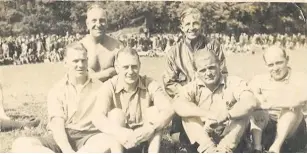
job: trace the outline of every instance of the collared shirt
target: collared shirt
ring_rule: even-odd
[[[82,87],[76,88],[69,80],[66,74],[65,78],[60,81],[53,87],[49,93],[47,102],[49,122],[55,117],[59,117],[65,119],[65,128],[68,128],[76,130],[97,130],[92,123],[92,117],[94,113],[94,109],[97,105],[96,103],[97,91],[102,85],[101,81],[93,79],[89,79]],[[51,123],[49,123],[48,127],[52,127]]]
[[[201,35],[198,39],[198,41],[193,49],[189,44],[184,41],[180,42],[174,46],[173,45],[166,54],[167,59],[166,70],[165,74],[163,76],[164,87],[169,96],[174,97],[179,91],[182,86],[195,79],[195,70],[193,65],[194,57],[193,53],[198,50],[205,48],[214,52],[220,60],[222,68],[223,73],[227,74],[227,69],[225,63],[225,58],[222,46],[215,40],[209,40],[206,36]]]
[[[271,74],[265,74],[256,76],[250,81],[249,85],[253,91],[255,95],[260,101],[260,103],[269,103],[273,105],[276,104],[276,105],[280,103],[290,103],[295,100],[293,99],[301,99],[298,97],[306,97],[307,85],[307,74],[299,72],[293,72],[289,67],[289,71],[286,77],[280,81],[276,81],[269,75]],[[271,116],[275,119],[279,115],[280,111],[279,109],[274,109],[276,110],[270,110],[269,112]]]
[[[97,109],[97,113],[106,115],[110,111],[114,108],[122,109],[126,116],[126,124],[132,128],[138,126],[142,126],[146,110],[148,107],[155,106],[157,107],[159,111],[165,111],[171,109],[170,101],[167,96],[163,90],[158,84],[157,82],[145,76],[139,76],[138,84],[136,89],[132,92],[127,92],[124,87],[123,80],[116,76],[109,80],[104,83],[103,87],[100,88],[98,100],[102,106]]]
[[[220,81],[219,85],[216,87],[214,91],[209,90],[201,80],[197,79],[189,83],[182,88],[179,93],[174,99],[178,101],[195,104],[206,111],[210,111],[210,113],[217,113],[211,116],[218,116],[217,114],[228,112],[236,103],[236,102],[240,101],[240,96],[243,91],[249,91],[249,88],[244,80],[238,77],[232,76],[223,76]]]

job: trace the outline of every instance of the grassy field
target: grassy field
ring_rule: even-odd
[[[46,135],[46,119],[47,115],[46,104],[46,96],[49,90],[55,82],[56,82],[62,77],[65,72],[65,69],[61,63],[54,64],[50,63],[48,64],[39,64],[16,66],[4,66],[0,67],[1,71],[1,82],[3,85],[5,104],[4,102],[6,112],[14,119],[19,120],[26,118],[29,116],[37,116],[43,119],[39,127],[32,130],[26,130],[7,132],[0,132],[0,152],[9,152],[11,147],[12,142],[16,137],[23,136],[42,136]],[[227,56],[227,66],[231,75],[237,75],[249,81],[255,74],[266,73],[266,69],[264,65],[260,54],[254,55],[231,55]],[[161,77],[164,70],[165,58],[141,58],[142,63],[141,74],[145,74],[155,79],[161,83]],[[301,51],[293,51],[290,55],[290,65],[294,70],[307,72],[306,58],[307,52]]]

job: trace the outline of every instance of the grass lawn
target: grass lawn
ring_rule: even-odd
[[[58,81],[65,73],[65,69],[62,63],[53,64],[49,63],[47,64],[33,64],[18,66],[0,66],[1,74],[0,80],[3,86],[4,94],[4,101],[5,110],[12,119],[20,120],[28,117],[29,116],[39,116],[42,120],[40,126],[32,130],[26,130],[7,132],[0,132],[0,152],[9,152],[11,147],[12,142],[16,137],[23,136],[42,136],[46,135],[46,129],[45,129],[47,120],[46,97],[47,93],[54,83]],[[230,75],[237,75],[249,81],[254,75],[267,72],[260,54],[252,55],[241,55],[231,55],[227,56],[227,64]],[[164,71],[165,59],[163,58],[141,58],[142,63],[141,74],[145,74],[155,79],[161,83],[161,77]],[[290,65],[294,70],[307,72],[307,66],[305,60],[306,60],[307,52],[299,51],[293,51],[290,55]],[[167,149],[166,152],[175,152],[171,149]],[[164,137],[168,139],[168,136]]]

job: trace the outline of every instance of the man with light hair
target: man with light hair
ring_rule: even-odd
[[[134,49],[128,48],[124,48],[117,53],[115,65],[118,75],[105,82],[99,91],[97,100],[100,105],[96,109],[97,113],[93,120],[93,124],[103,132],[109,135],[113,140],[108,141],[114,145],[110,146],[112,152],[120,153],[125,151],[124,150],[130,151],[136,148],[143,148],[142,152],[146,152],[144,148],[148,148],[148,153],[158,153],[160,149],[160,143],[162,138],[163,130],[169,123],[174,112],[171,106],[170,101],[160,85],[155,81],[148,77],[139,75],[141,65],[138,53]]]
[[[163,81],[165,90],[171,98],[177,95],[181,88],[186,84],[194,80],[195,76],[195,71],[193,67],[194,59],[194,52],[201,49],[208,49],[205,51],[211,51],[215,53],[219,59],[221,67],[221,71],[225,74],[227,74],[227,70],[225,64],[225,58],[222,47],[217,40],[212,39],[207,37],[202,34],[203,25],[202,16],[201,12],[195,8],[188,8],[183,11],[180,16],[181,25],[181,29],[184,34],[183,38],[176,45],[171,47],[169,51],[166,52],[166,71],[163,76]],[[175,142],[179,141],[179,137],[182,143],[187,143],[189,144],[183,130],[180,117],[176,115],[175,116],[172,122],[172,128],[171,133],[172,137]]]
[[[116,74],[114,66],[114,59],[116,52],[121,47],[121,43],[113,38],[106,35],[107,26],[108,22],[107,15],[107,11],[97,4],[93,4],[95,5],[90,6],[87,12],[87,17],[86,21],[87,29],[90,32],[84,38],[79,41],[84,45],[88,52],[89,68],[92,70],[89,75],[93,78],[99,79],[103,82],[107,80]]]
[[[102,153],[107,151],[109,147],[109,140],[106,134],[101,133],[92,123],[92,118],[95,114],[94,110],[98,107],[100,107],[99,102],[96,101],[98,89],[102,86],[102,82],[96,79],[91,78],[88,74],[88,64],[87,51],[83,46],[83,45],[78,42],[67,46],[65,53],[65,65],[67,68],[67,74],[57,83],[54,86],[50,91],[47,98],[48,116],[48,127],[51,132],[50,136],[34,138],[36,137],[21,137],[15,140],[12,147],[12,152],[43,153],[47,153],[51,152],[60,153],[89,152]]]
[[[263,57],[266,66],[267,66],[269,73],[267,74],[259,75],[254,77],[249,84],[260,103],[263,110],[257,111],[251,119],[251,129],[253,137],[254,147],[254,152],[263,152],[263,149],[268,150],[270,152],[299,152],[297,151],[284,151],[286,147],[292,150],[299,150],[299,148],[304,148],[306,144],[306,124],[304,119],[303,121],[302,106],[306,103],[307,99],[306,93],[307,89],[307,83],[305,82],[307,75],[303,73],[295,72],[288,66],[289,58],[285,50],[277,46],[271,46],[265,50]],[[271,135],[276,133],[275,139],[267,137]],[[287,146],[282,147],[287,139]],[[263,143],[265,147],[261,147]]]
[[[210,153],[216,152],[223,153],[243,152],[237,148],[242,139],[248,125],[250,113],[257,107],[257,101],[247,84],[243,79],[235,76],[228,76],[221,73],[221,65],[219,59],[216,54],[206,49],[202,49],[195,52],[194,66],[196,73],[196,79],[182,87],[178,95],[174,98],[173,107],[178,115],[182,117],[182,122],[186,133],[191,143],[197,147],[197,151],[201,153],[205,152]]]

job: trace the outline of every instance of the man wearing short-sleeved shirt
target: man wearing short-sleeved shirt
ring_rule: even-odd
[[[48,126],[52,134],[50,136],[37,138],[31,137],[22,137],[17,139],[13,144],[13,152],[37,152],[41,153],[48,152],[64,153],[83,152],[106,152],[109,146],[108,144],[106,135],[100,132],[92,123],[92,118],[95,114],[94,110],[98,105],[96,104],[97,90],[101,87],[102,83],[101,81],[88,77],[87,56],[87,50],[79,43],[75,43],[68,46],[66,50],[65,63],[68,69],[67,73],[62,80],[57,83],[51,90],[48,96],[47,104],[48,110],[48,119],[49,121]]]
[[[178,95],[174,99],[173,107],[178,115],[182,117],[182,122],[186,133],[192,145],[193,144],[198,145],[197,152],[234,152],[239,144],[249,122],[249,113],[256,107],[257,103],[255,98],[249,89],[246,82],[238,77],[226,76],[221,73],[220,63],[215,54],[209,51],[203,51],[199,50],[195,54],[194,66],[197,73],[197,79],[182,87]]]
[[[288,65],[289,58],[285,50],[277,46],[273,46],[265,50],[263,57],[264,61],[269,71],[268,74],[259,75],[254,77],[249,84],[260,103],[263,110],[257,111],[251,121],[251,130],[253,135],[254,147],[255,152],[260,151],[261,153],[264,148],[261,143],[262,134],[264,133],[264,144],[269,151],[279,153],[281,150],[285,140],[293,138],[298,141],[288,140],[286,148],[288,146],[292,147],[292,150],[297,150],[292,152],[297,152],[301,148],[305,147],[306,141],[299,140],[306,135],[305,121],[303,120],[302,107],[307,101],[306,91],[307,89],[306,74],[293,71]],[[266,134],[266,131],[275,131],[270,133],[270,135],[276,133],[276,138],[269,142],[268,134]]]
[[[115,139],[112,141],[113,145],[110,147],[112,152],[123,152],[123,148],[129,150],[147,142],[149,145],[148,152],[153,153],[158,153],[159,151],[162,132],[161,130],[169,123],[173,114],[169,99],[157,82],[145,76],[139,76],[140,66],[140,62],[138,54],[134,49],[129,48],[125,48],[119,51],[116,58],[116,69],[119,75],[105,82],[99,93],[97,100],[101,106],[97,108],[97,114],[93,120],[94,125],[103,132]]]

